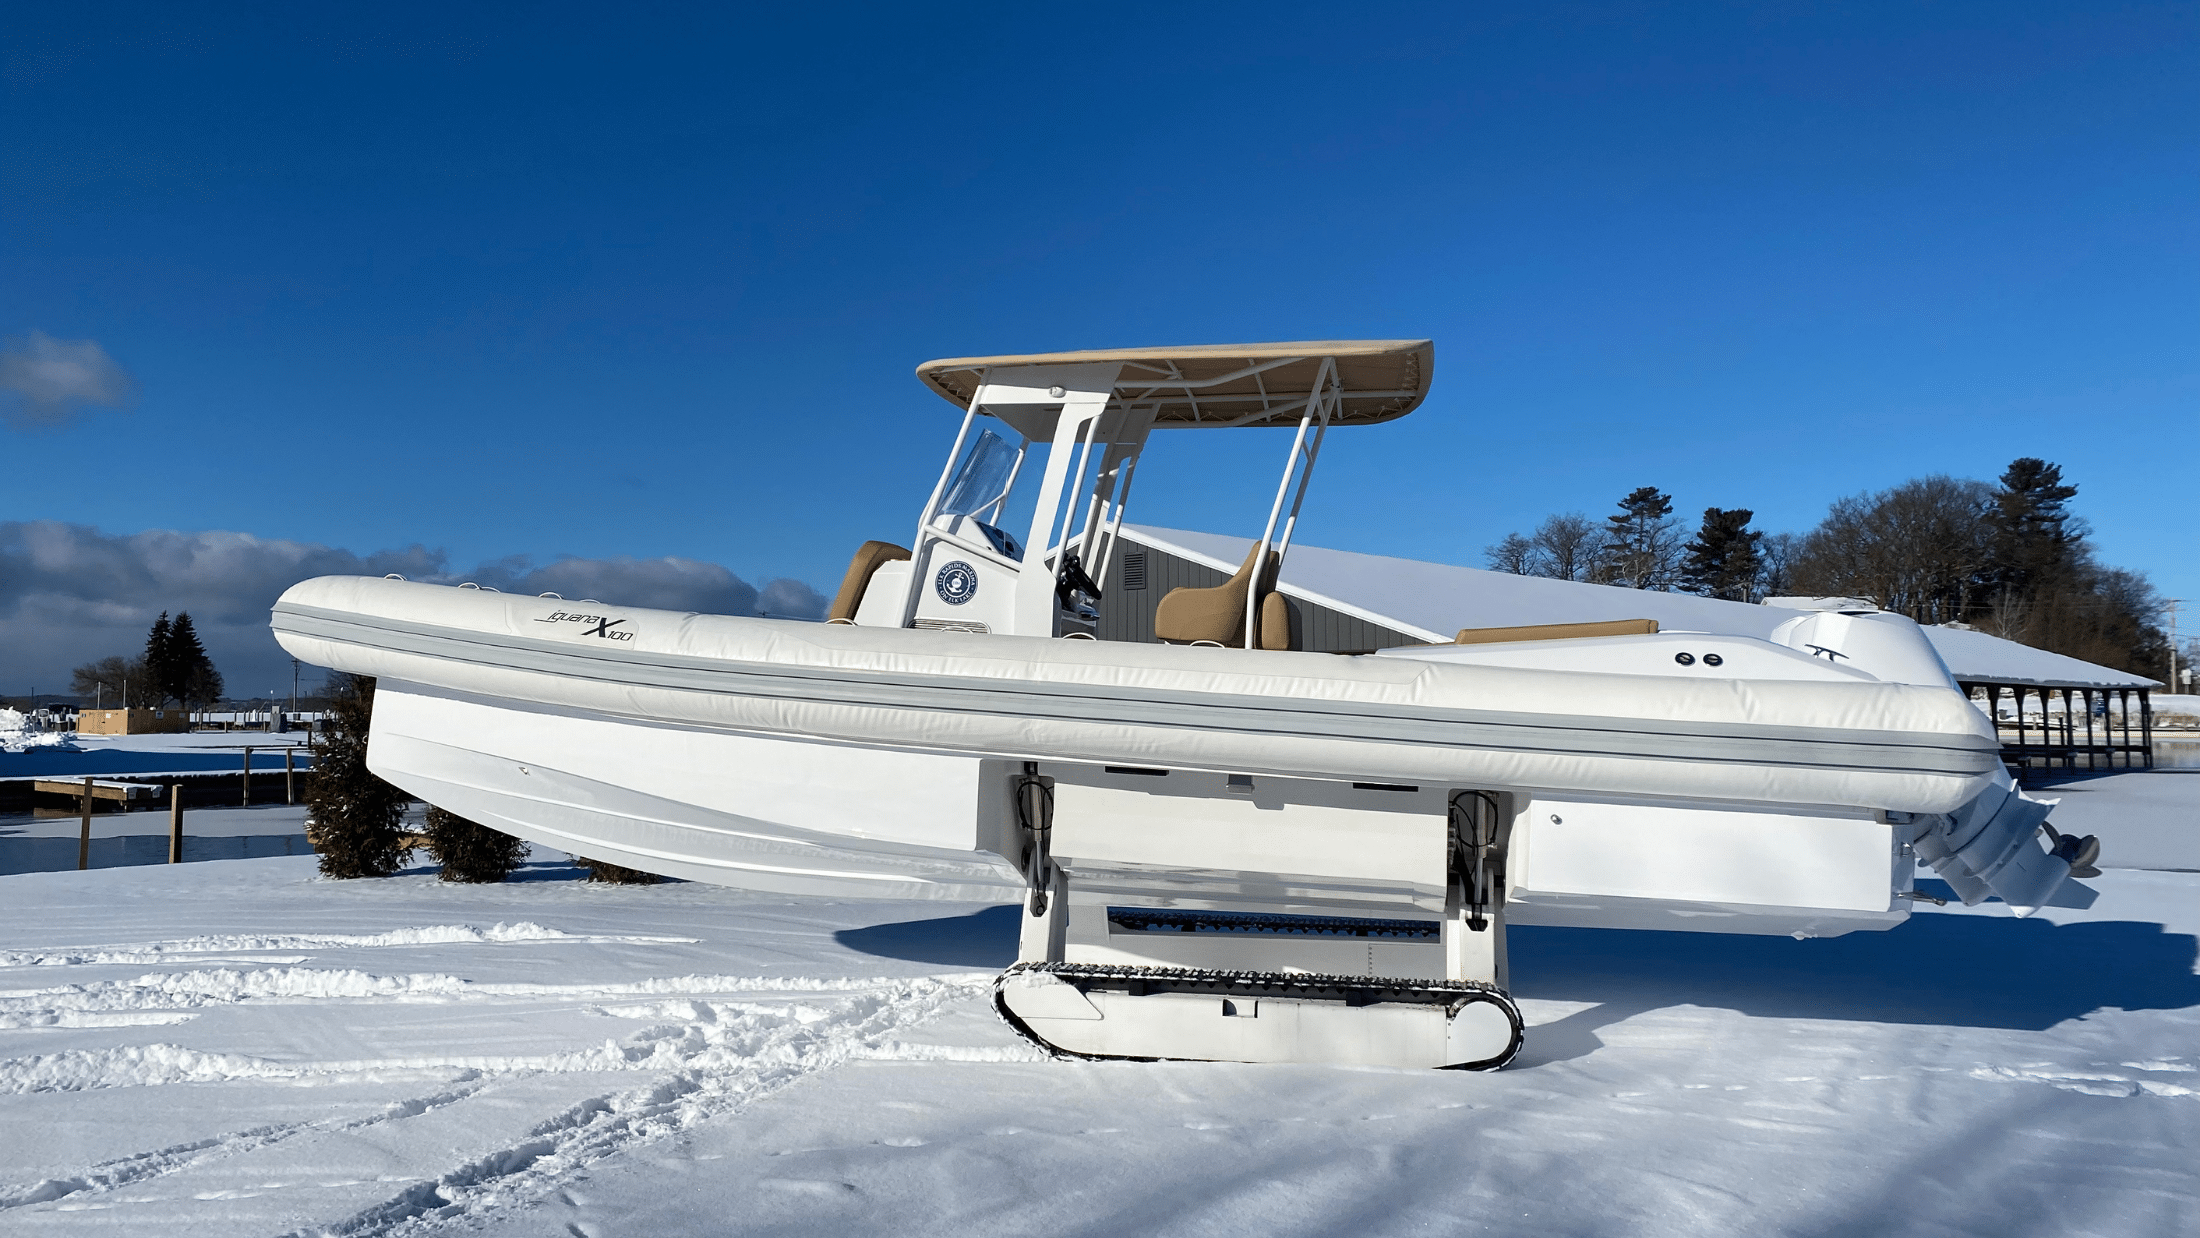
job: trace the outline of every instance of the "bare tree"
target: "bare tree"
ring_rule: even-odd
[[[1935,624],[1966,619],[1985,598],[1994,559],[1994,489],[1978,481],[1933,475],[1875,493],[1844,498],[1833,504],[1825,520],[1801,541],[1789,566],[1794,590],[1808,595],[1865,597],[1922,623]]]
[[[1794,533],[1768,533],[1759,544],[1760,574],[1755,596],[1759,598],[1790,595],[1793,591],[1793,564],[1801,538]]]
[[[126,692],[130,708],[158,708],[163,702],[163,696],[151,672],[142,659],[116,655],[79,666],[72,671],[71,691],[87,706],[124,707]]]
[[[2025,591],[1999,590],[1978,625],[1992,634],[2099,664],[2144,674],[2167,676],[2169,644],[2159,624],[2166,606],[2158,591],[2142,573],[2101,565],[2094,561],[2089,547],[2077,546],[2060,568]]]
[[[1486,558],[1492,570],[1569,580],[1592,580],[1598,559],[1605,546],[1605,533],[1602,524],[1577,511],[1546,517],[1528,537],[1514,532],[1484,550]]]
[[[2013,462],[1997,486],[1939,475],[1914,480],[1884,491],[1841,499],[1794,550],[1789,588],[1801,593],[1866,596],[1921,623],[1968,622],[2001,637],[2096,663],[2143,674],[2166,674],[2169,649],[2160,625],[2163,601],[2143,574],[2099,564],[2087,539],[2085,523],[2066,509],[2078,488],[2064,483],[2059,466],[2029,456]]]
[[[1535,551],[1536,574],[1566,580],[1590,580],[1605,545],[1605,532],[1600,523],[1579,512],[1567,512],[1546,518],[1537,528],[1531,540]]]
[[[1524,575],[1537,574],[1532,569],[1534,558],[1534,545],[1530,540],[1517,533],[1509,533],[1504,539],[1485,548],[1485,555],[1490,570]]]

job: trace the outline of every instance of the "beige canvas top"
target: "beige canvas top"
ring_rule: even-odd
[[[1409,414],[1425,396],[1433,367],[1433,343],[1428,340],[1336,340],[1254,344],[1135,348],[933,360],[917,367],[917,375],[927,386],[959,408],[967,407],[988,368],[1121,362],[1115,394],[1128,404],[1157,406],[1156,427],[1296,425],[1323,358],[1334,358],[1345,397],[1331,424],[1367,426]]]

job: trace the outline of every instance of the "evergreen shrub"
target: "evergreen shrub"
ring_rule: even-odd
[[[659,875],[582,857],[574,856],[574,861],[589,871],[587,881],[620,884],[655,884],[666,880]]]
[[[523,863],[529,845],[523,840],[482,825],[432,805],[425,813],[425,833],[428,851],[441,865],[440,879],[447,882],[478,883],[502,882]]]
[[[309,839],[319,856],[320,872],[329,878],[386,877],[400,869],[411,850],[398,825],[410,797],[370,772],[366,762],[375,681],[369,677],[332,675],[329,686],[328,716],[311,745],[315,765],[304,777],[304,790],[310,818]]]

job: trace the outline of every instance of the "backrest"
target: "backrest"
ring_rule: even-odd
[[[1165,595],[1155,613],[1154,628],[1157,639],[1174,642],[1210,641],[1232,647],[1243,647],[1248,589],[1254,588],[1255,563],[1260,549],[1257,542],[1236,574],[1218,586],[1206,588],[1177,587]],[[1272,548],[1268,553],[1267,569],[1260,574],[1259,591],[1264,597],[1273,586],[1279,559]]]
[[[883,563],[911,559],[911,552],[901,546],[878,540],[870,540],[862,544],[853,557],[827,616],[828,622],[849,622],[853,620],[872,575]]]
[[[1281,591],[1270,591],[1261,599],[1259,617],[1259,645],[1261,649],[1278,651],[1295,650],[1301,648],[1298,609]]]

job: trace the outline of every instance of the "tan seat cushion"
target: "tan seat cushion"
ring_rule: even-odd
[[[1260,615],[1260,647],[1265,650],[1283,651],[1300,649],[1298,608],[1280,591],[1271,591],[1261,600]]]
[[[873,540],[863,543],[853,557],[827,616],[828,621],[853,621],[872,575],[886,562],[911,559],[911,553],[908,549],[884,541]]]
[[[1155,611],[1154,626],[1156,638],[1173,643],[1209,641],[1231,647],[1244,647],[1247,593],[1253,585],[1254,568],[1259,549],[1257,542],[1236,574],[1220,585],[1207,588],[1176,588],[1169,591]],[[1278,558],[1271,548],[1258,590],[1264,596],[1272,587]]]
[[[1542,640],[1657,634],[1659,623],[1651,618],[1595,622],[1461,629],[1453,644],[1499,643]]]

